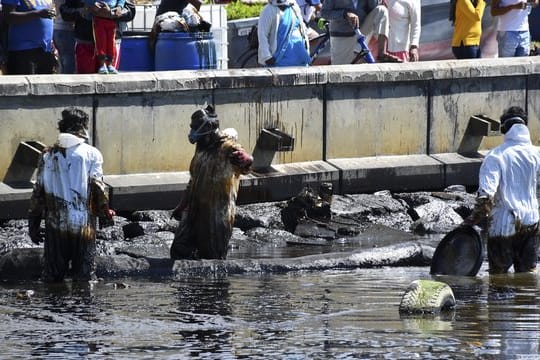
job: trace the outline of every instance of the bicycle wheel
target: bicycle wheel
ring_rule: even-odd
[[[246,55],[243,59],[241,63],[241,68],[254,68],[259,67],[258,60],[258,53],[257,49],[251,49]]]

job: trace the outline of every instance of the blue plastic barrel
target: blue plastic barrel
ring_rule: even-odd
[[[212,32],[199,32],[195,33],[181,32],[160,32],[157,37],[155,55],[155,71],[179,70],[216,69],[217,65],[217,59],[215,45]]]
[[[132,35],[126,35],[125,32],[121,42],[119,71],[154,71],[154,56],[149,46],[148,34]]]

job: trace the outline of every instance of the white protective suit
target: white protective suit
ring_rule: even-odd
[[[108,197],[102,179],[103,173],[102,169],[103,157],[99,150],[85,142],[83,138],[67,133],[60,133],[56,144],[44,153],[38,166],[37,179],[30,202],[29,217],[29,228],[34,234],[41,218],[45,218],[44,281],[61,281],[71,267],[73,278],[80,280],[95,280],[95,238],[96,218],[103,217],[108,209]]]
[[[536,196],[537,184],[537,176],[540,172],[540,148],[532,145],[529,131],[526,125],[520,124],[514,124],[504,136],[504,143],[489,152],[481,165],[479,177],[479,196],[491,196],[494,200],[494,206],[490,214],[490,222],[488,233],[489,237],[508,237],[516,234],[516,222],[526,225],[533,225],[539,221],[538,201]]]
[[[66,150],[65,158],[61,152],[49,152],[43,155],[44,164],[38,181],[44,187],[45,193],[65,202],[66,210],[55,214],[49,211],[46,220],[56,223],[57,228],[78,234],[83,226],[87,226],[89,219],[89,179],[93,178],[101,180],[103,175],[102,167],[103,161],[102,154],[94,147],[85,143],[84,139],[68,133],[61,133],[58,137],[58,145]],[[68,219],[63,217],[69,215]],[[55,217],[60,214],[60,218]]]

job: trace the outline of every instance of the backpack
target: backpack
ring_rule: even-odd
[[[258,39],[258,30],[257,25],[253,25],[248,35],[247,36],[248,44],[249,48],[254,49],[258,49],[259,44]]]

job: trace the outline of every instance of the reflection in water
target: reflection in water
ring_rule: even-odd
[[[533,332],[539,330],[540,314],[538,310],[539,293],[537,274],[521,273],[505,275],[492,275],[489,280],[488,299],[488,332],[502,333],[498,345],[501,354],[535,354],[540,357],[539,335]]]
[[[250,358],[324,359],[328,358],[403,359],[534,358],[539,352],[540,295],[537,276],[508,275],[488,276],[485,268],[481,269],[478,278],[436,277],[452,286],[458,304],[453,312],[430,317],[400,317],[398,309],[402,294],[412,280],[430,279],[429,269],[413,267],[302,272],[279,274],[225,276],[217,278],[192,277],[176,281],[169,279],[124,279],[131,287],[119,288],[101,282],[93,288],[68,283],[51,287],[35,282],[0,285],[1,355],[11,359],[34,357],[64,359],[86,357],[98,359],[123,358],[155,358],[176,359],[189,356],[212,359]],[[16,292],[26,289],[34,289],[34,295],[28,299],[17,298]]]
[[[178,305],[175,311],[178,321],[189,326],[179,328],[179,332],[184,342],[190,343],[188,355],[193,356],[202,356],[206,354],[214,354],[225,353],[231,350],[230,320],[229,283],[227,279],[198,279],[198,281],[180,281],[173,286],[177,291],[177,296]]]

